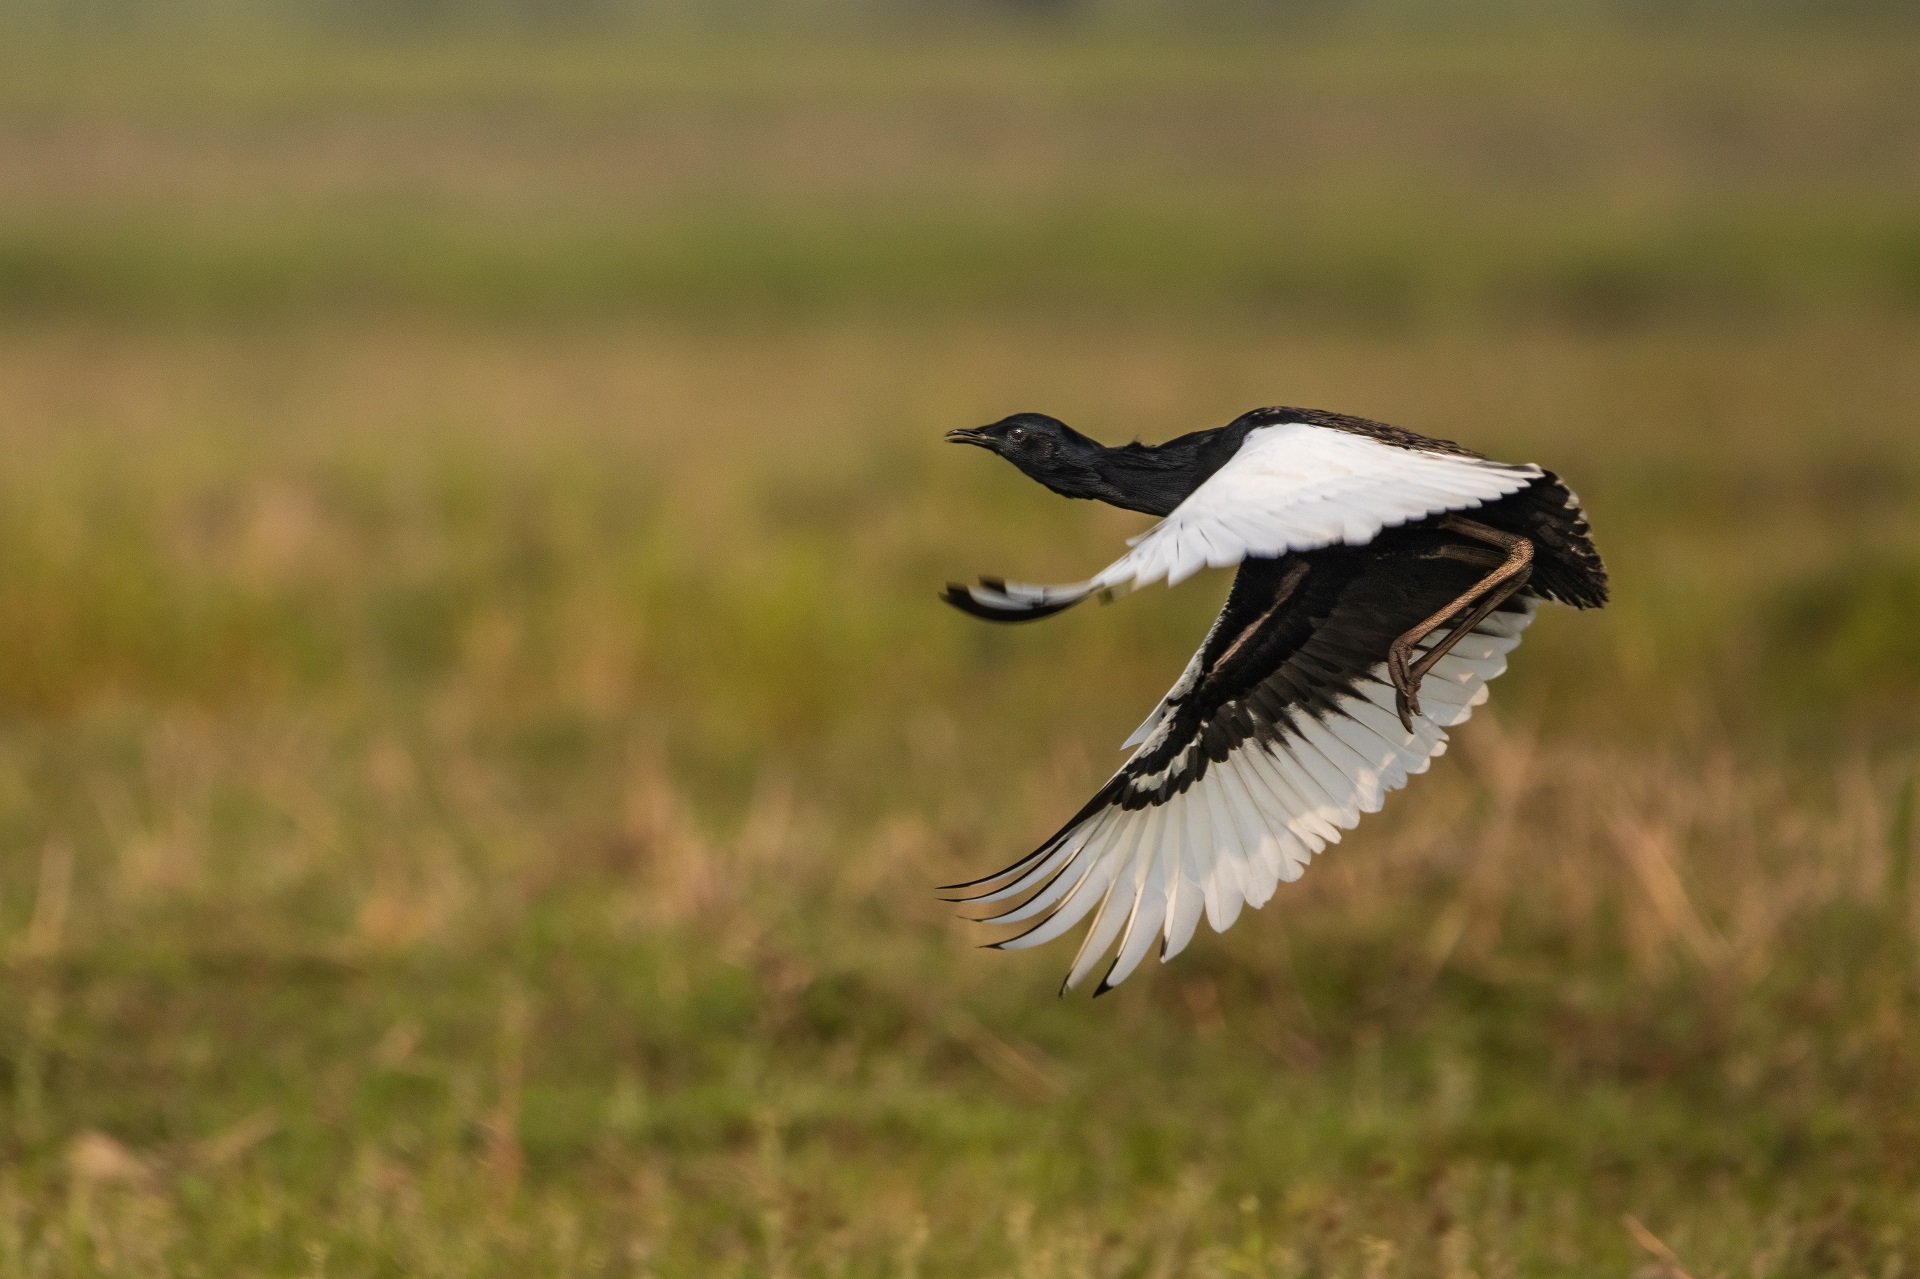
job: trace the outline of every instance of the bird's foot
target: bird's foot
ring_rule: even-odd
[[[1413,718],[1422,713],[1417,692],[1411,692],[1406,688],[1396,686],[1396,711],[1403,728],[1410,733],[1414,732]]]
[[[1421,713],[1417,681],[1411,673],[1408,663],[1408,647],[1397,641],[1390,649],[1387,663],[1389,676],[1395,690],[1396,714],[1404,729],[1410,733],[1414,731],[1413,717]]]

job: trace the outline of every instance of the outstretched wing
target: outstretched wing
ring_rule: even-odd
[[[1132,541],[1132,550],[1088,581],[1062,585],[1029,585],[984,578],[976,587],[948,586],[946,600],[967,612],[1001,622],[1047,617],[1094,594],[1114,597],[1163,578],[1174,585],[1206,567],[1229,567],[1251,557],[1271,557],[1336,545],[1361,546],[1388,529],[1448,511],[1470,509],[1523,489],[1544,473],[1537,466],[1504,464],[1472,455],[1396,445],[1369,436],[1305,422],[1289,422],[1253,429],[1230,461],[1206,480],[1161,522]]]
[[[965,901],[1025,900],[986,923],[1038,922],[998,947],[1024,949],[1058,937],[1091,914],[1092,922],[1065,984],[1078,986],[1117,941],[1118,952],[1095,993],[1102,993],[1132,973],[1158,935],[1164,961],[1188,945],[1203,912],[1217,932],[1233,923],[1244,904],[1264,905],[1280,883],[1297,880],[1310,860],[1446,748],[1445,728],[1466,721],[1534,614],[1535,600],[1520,596],[1489,616],[1426,676],[1419,691],[1424,714],[1409,732],[1398,721],[1383,662],[1391,641],[1460,594],[1483,570],[1443,552],[1448,536],[1431,529],[1387,533],[1374,544],[1247,561],[1204,644],[1146,726],[1138,749],[1077,815],[1031,854],[994,875],[955,888],[976,889]]]

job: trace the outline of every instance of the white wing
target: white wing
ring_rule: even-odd
[[[1542,474],[1538,467],[1401,447],[1342,430],[1302,423],[1289,423],[1254,429],[1229,463],[1207,480],[1163,521],[1133,541],[1134,549],[1092,580],[1094,590],[1138,588],[1164,578],[1174,585],[1205,567],[1229,567],[1252,555],[1269,557],[1342,543],[1364,545],[1384,529],[1446,511],[1468,509],[1520,490]]]
[[[1175,585],[1205,567],[1230,567],[1251,556],[1270,557],[1342,543],[1356,546],[1373,540],[1382,530],[1444,512],[1470,509],[1520,490],[1544,473],[1537,466],[1508,464],[1470,456],[1398,446],[1352,432],[1295,421],[1253,429],[1232,459],[1158,524],[1132,541],[1132,550],[1087,582],[1056,586],[993,582],[966,590],[980,606],[1006,614],[1054,610],[1092,594],[1120,595],[1163,578]]]

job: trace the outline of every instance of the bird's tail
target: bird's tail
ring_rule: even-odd
[[[1124,591],[1102,589],[1089,582],[1066,585],[1037,585],[1007,582],[995,577],[982,577],[976,587],[950,583],[941,597],[957,609],[974,616],[997,622],[1015,622],[1035,620],[1060,613],[1096,593],[1105,601]]]

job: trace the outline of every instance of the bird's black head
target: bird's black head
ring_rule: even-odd
[[[1059,420],[1040,413],[1018,413],[984,427],[949,431],[944,438],[950,442],[971,444],[986,448],[1005,458],[1030,477],[1063,495],[1075,497],[1101,496],[1098,463],[1105,450],[1100,444],[1072,430]]]

